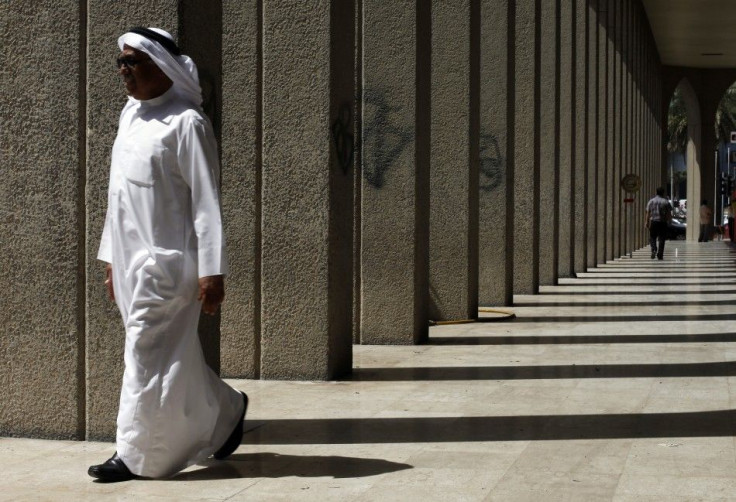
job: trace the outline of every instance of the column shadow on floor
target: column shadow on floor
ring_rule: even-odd
[[[638,294],[642,297],[642,301],[601,301],[597,302],[591,301],[536,301],[514,301],[512,306],[519,307],[597,307],[614,306],[623,307],[638,306],[645,307],[668,306],[707,306],[734,305],[734,299],[708,300],[685,300],[679,299],[652,301],[646,298],[648,295],[651,299],[652,293],[648,294]],[[736,314],[732,314],[735,319]]]
[[[649,344],[672,343],[723,343],[736,342],[736,333],[709,333],[705,334],[677,334],[655,335],[584,335],[572,336],[568,335],[560,336],[554,335],[546,336],[430,336],[428,345],[555,345],[586,344]]]
[[[408,381],[515,380],[607,378],[662,378],[685,377],[725,377],[736,376],[736,361],[723,362],[658,364],[561,365],[537,366],[492,366],[418,367],[354,368],[352,374],[344,380],[353,381],[381,381],[385,382]]]
[[[661,281],[639,282],[634,279],[629,283],[634,286],[650,286],[654,287],[661,286],[696,286],[700,284],[704,284],[712,286],[724,285],[733,286],[736,280],[728,281],[694,280],[678,282]],[[612,287],[621,286],[621,278],[610,278],[608,282],[604,282],[599,278],[594,282],[590,279],[576,279],[575,282],[565,282],[558,284],[564,286],[614,286]]]
[[[736,409],[685,413],[509,416],[484,417],[367,418],[262,420],[259,425],[244,436],[243,443],[253,445],[354,444],[385,443],[424,443],[502,441],[563,440],[685,437],[727,437],[736,434]]]
[[[576,295],[605,296],[625,295],[630,296],[638,295],[645,296],[650,296],[654,293],[660,293],[659,289],[654,287],[648,291],[602,291],[598,290],[590,291],[540,291],[537,296],[554,296],[559,295],[572,296]],[[703,295],[721,295],[736,294],[736,289],[729,289],[727,290],[696,290],[670,291],[665,292],[662,294]],[[585,286],[575,286],[582,289]]]
[[[511,323],[551,323],[562,322],[566,323],[601,322],[617,322],[626,323],[651,321],[660,323],[674,321],[722,321],[720,320],[732,321],[736,320],[736,313],[687,315],[689,314],[677,315],[659,315],[655,314],[643,315],[625,315],[615,316],[607,315],[593,316],[589,315],[573,316],[520,316],[517,312],[517,317],[509,321]],[[615,306],[619,304],[613,303],[607,306]],[[597,305],[601,307],[606,307],[606,305]]]
[[[203,468],[180,473],[170,479],[177,481],[205,481],[223,479],[251,478],[312,477],[353,478],[374,476],[414,468],[408,464],[393,462],[381,459],[336,456],[300,455],[289,455],[267,452],[241,453],[232,455],[225,461],[209,460],[200,464]]]

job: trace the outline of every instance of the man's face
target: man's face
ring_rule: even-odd
[[[123,50],[118,57],[128,62],[128,64],[119,64],[118,71],[122,77],[127,93],[134,98],[140,100],[148,100],[159,96],[171,87],[172,82],[154,62],[150,58],[146,53],[139,51],[124,44]]]

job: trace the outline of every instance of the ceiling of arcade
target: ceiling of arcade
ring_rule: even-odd
[[[642,0],[649,19],[663,65],[702,68],[736,68],[736,0]]]

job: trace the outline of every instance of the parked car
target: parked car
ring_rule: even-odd
[[[687,226],[686,220],[678,218],[673,217],[670,222],[668,226],[667,239],[674,240],[685,240],[686,236],[686,232]]]

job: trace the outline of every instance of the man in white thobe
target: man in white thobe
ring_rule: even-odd
[[[129,97],[120,117],[118,133],[112,151],[107,213],[98,259],[108,263],[106,284],[109,296],[117,302],[125,325],[125,367],[117,424],[116,454],[103,464],[91,466],[88,474],[103,481],[122,481],[138,476],[156,478],[165,477],[212,455],[219,459],[229,456],[241,442],[247,397],[228,386],[206,365],[197,332],[200,311],[214,315],[224,297],[223,277],[227,269],[218,190],[219,167],[216,141],[211,126],[201,108],[201,94],[195,63],[181,53],[169,33],[159,29],[135,28],[117,40],[121,53],[116,63]]]

